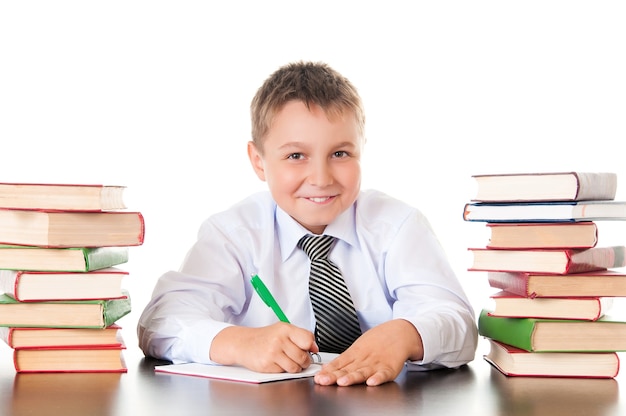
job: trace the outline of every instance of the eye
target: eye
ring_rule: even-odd
[[[336,158],[344,158],[349,156],[349,153],[345,151],[337,151],[333,153],[333,157]]]
[[[287,159],[296,160],[300,160],[304,157],[302,153],[292,153],[287,156]]]

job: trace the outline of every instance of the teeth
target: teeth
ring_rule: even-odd
[[[314,202],[320,203],[325,201],[329,199],[328,197],[313,197],[309,199],[312,200]]]

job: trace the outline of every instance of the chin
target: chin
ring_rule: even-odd
[[[303,223],[299,223],[301,224],[310,231],[316,234],[322,234],[327,226],[332,222],[332,220],[330,221],[318,222],[310,223],[312,222]],[[317,231],[312,231],[315,230]]]

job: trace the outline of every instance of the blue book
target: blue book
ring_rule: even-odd
[[[568,222],[579,221],[626,220],[626,201],[602,200],[598,201],[558,202],[507,203],[467,203],[464,208],[463,217],[464,221],[495,222]]]

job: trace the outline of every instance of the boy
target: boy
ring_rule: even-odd
[[[309,352],[318,352],[329,336],[324,317],[335,312],[318,314],[314,295],[323,302],[334,298],[333,289],[318,288],[317,296],[309,292],[309,274],[342,275],[348,290],[343,302],[356,308],[356,329],[339,329],[337,337],[355,331],[356,340],[343,341],[345,346],[321,348],[342,353],[313,378],[320,385],[378,385],[395,379],[408,361],[417,369],[457,367],[473,360],[478,337],[472,309],[425,217],[418,210],[376,191],[360,191],[360,160],[364,142],[364,116],[359,94],[349,81],[325,64],[300,62],[281,67],[262,84],[251,104],[252,140],[248,145],[248,155],[256,175],[268,185],[269,191],[253,195],[226,211],[209,217],[201,226],[197,241],[189,252],[179,272],[168,271],[159,280],[138,324],[139,345],[146,355],[178,362],[188,361],[242,366],[261,372],[298,372],[310,365]],[[304,236],[332,235],[327,266],[323,273],[309,258],[305,248],[318,243],[300,243]],[[264,304],[249,282],[252,275],[260,275],[291,323],[279,322],[273,311]],[[333,323],[348,325],[349,318],[341,318]]]

